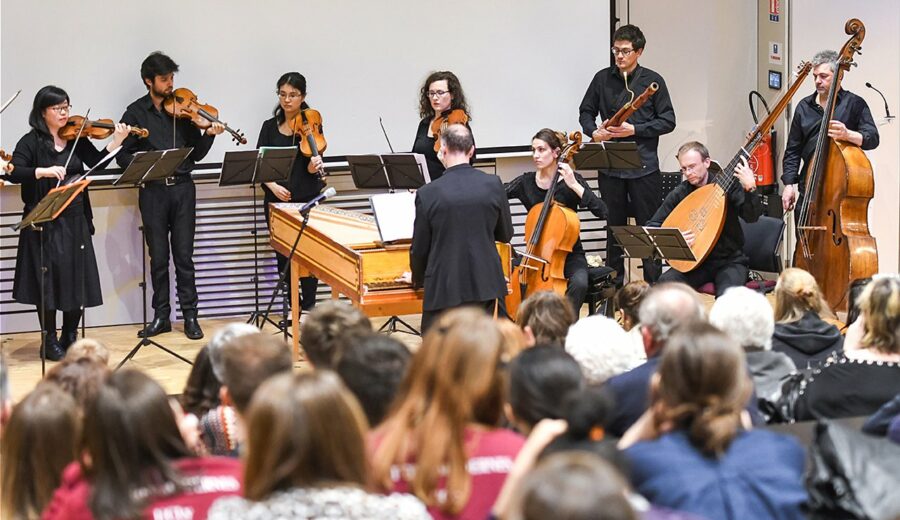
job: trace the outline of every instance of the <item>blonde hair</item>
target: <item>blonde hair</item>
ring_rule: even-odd
[[[779,276],[775,290],[775,323],[790,323],[800,320],[806,312],[814,312],[820,316],[833,316],[814,277],[805,270],[797,268],[787,268]]]
[[[104,365],[108,365],[110,353],[105,344],[100,341],[90,338],[82,338],[71,345],[67,351],[65,358],[67,360],[77,360],[83,358],[94,360]]]
[[[895,354],[900,353],[900,276],[896,275],[874,276],[873,281],[868,284],[860,296],[860,309],[864,317],[865,332],[860,342],[861,347],[876,349],[884,353]]]

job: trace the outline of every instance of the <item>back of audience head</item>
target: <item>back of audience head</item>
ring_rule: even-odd
[[[221,383],[214,373],[208,346],[204,346],[199,350],[189,373],[181,398],[181,403],[185,411],[200,418],[210,410],[216,408],[220,403],[220,395]]]
[[[774,330],[774,320],[772,308],[765,296],[746,287],[734,287],[729,289],[720,297],[716,300],[710,312],[709,319],[710,323],[733,338],[743,348],[748,351],[755,350],[772,350],[772,337]]]
[[[302,325],[299,340],[309,362],[317,368],[326,369],[333,369],[339,361],[344,346],[355,340],[372,332],[371,322],[360,310],[347,303],[332,300],[318,304],[310,313]]]
[[[642,303],[639,310],[639,315],[646,352],[648,357],[652,357],[664,348],[675,329],[686,324],[705,321],[705,312],[702,304],[695,291],[685,284],[672,282],[658,284],[649,290]]]
[[[613,306],[616,312],[621,314],[621,324],[624,330],[629,331],[634,326],[639,324],[639,309],[643,300],[650,288],[649,284],[642,280],[627,283],[616,292],[613,301]]]
[[[779,276],[775,289],[775,297],[774,318],[777,323],[791,323],[799,320],[808,312],[812,312],[820,316],[831,315],[830,309],[814,277],[806,271],[798,268],[787,268]]]
[[[613,409],[613,399],[603,387],[592,385],[570,394],[562,405],[563,417],[568,425],[566,431],[552,440],[540,454],[540,459],[555,453],[573,451],[593,453],[614,465],[623,475],[629,471],[626,460],[618,448],[616,438],[606,434],[606,425]]]
[[[867,277],[853,280],[848,289],[848,310],[846,320],[846,325],[849,326],[859,317],[860,313],[859,304],[860,296],[867,285],[872,281],[872,277]]]
[[[639,518],[627,498],[628,487],[623,477],[608,463],[599,457],[583,453],[558,453],[541,461],[523,481],[515,493],[509,513],[503,520],[541,520],[549,518],[559,518],[569,520],[635,520]]]
[[[627,371],[641,363],[628,335],[617,322],[607,317],[600,315],[593,315],[581,319],[570,328],[565,341],[565,350],[577,360],[589,384],[600,384],[612,377]]]
[[[224,371],[222,357],[222,350],[225,345],[234,339],[244,335],[259,333],[259,329],[253,325],[238,322],[236,323],[229,323],[217,331],[205,347],[208,351],[209,361],[213,372],[216,378],[221,382],[223,381]]]
[[[505,319],[498,319],[496,324],[504,338],[504,344],[502,358],[503,362],[509,362],[522,351],[530,346],[529,341],[521,327],[511,320]]]
[[[505,382],[501,362],[504,339],[493,320],[480,309],[463,309],[451,310],[441,316],[425,335],[422,345],[414,355],[398,396],[395,409],[381,427],[383,437],[373,457],[374,480],[385,489],[391,489],[391,466],[415,459],[416,471],[410,483],[417,496],[427,504],[455,514],[467,503],[471,490],[471,481],[466,469],[466,449],[462,442],[466,426],[475,423],[492,427],[500,423],[503,411]],[[436,494],[439,481],[446,477],[447,500],[438,502]]]
[[[221,359],[223,372],[222,385],[222,395],[227,396],[227,404],[232,404],[239,414],[244,413],[255,391],[266,379],[277,374],[291,371],[293,363],[290,349],[282,340],[274,336],[258,332],[239,336],[225,343],[221,349]]]
[[[551,291],[541,291],[528,296],[519,307],[516,321],[532,344],[552,344],[562,347],[565,342],[565,338],[569,328],[575,321],[576,317],[571,305],[566,298]]]
[[[59,486],[63,469],[77,457],[76,440],[78,436],[79,417],[74,399],[54,384],[40,383],[34,390],[15,406],[3,434],[0,455],[2,459],[2,508],[5,518],[37,518],[50,500],[55,489]]]
[[[392,337],[380,334],[372,334],[347,345],[335,370],[344,383],[355,396],[362,407],[370,425],[374,427],[382,422],[395,398],[400,384],[403,379],[412,356],[407,347]]]
[[[562,405],[567,396],[581,389],[584,383],[580,366],[571,355],[555,346],[547,345],[540,345],[525,350],[513,359],[508,368],[509,376],[508,407],[507,414],[511,422],[524,434],[528,434],[538,421],[548,418],[557,419],[562,418]]]
[[[875,276],[860,295],[860,310],[864,320],[864,328],[865,332],[860,342],[860,347],[873,349],[885,354],[900,354],[900,275],[893,274]]]
[[[740,430],[743,410],[752,391],[744,354],[737,342],[710,324],[695,323],[680,329],[670,340],[662,355],[658,370],[651,384],[651,408],[657,431],[664,431],[668,428],[684,428],[693,445],[706,456],[722,456]]]
[[[75,360],[83,358],[88,358],[96,361],[103,365],[108,365],[110,354],[108,349],[105,344],[97,340],[90,338],[82,338],[75,342],[67,349],[65,359],[68,360]]]
[[[103,383],[109,371],[107,365],[96,358],[86,357],[71,359],[67,358],[46,373],[45,381],[56,385],[68,394],[74,398],[79,410],[83,411],[87,405],[96,395]]]
[[[349,484],[362,487],[368,484],[365,443],[366,421],[359,404],[334,373],[327,371],[317,371],[298,374],[281,374],[264,383],[251,402],[247,415],[248,440],[246,449],[245,480],[245,495],[249,500],[259,501],[278,491],[297,488],[342,484]]]
[[[88,504],[95,518],[129,518],[139,516],[145,504],[139,496],[139,490],[158,489],[165,484],[179,489],[181,483],[173,461],[192,455],[182,437],[167,395],[161,386],[148,376],[138,371],[127,369],[110,374],[86,410],[82,440],[89,462],[81,462],[92,486]]]

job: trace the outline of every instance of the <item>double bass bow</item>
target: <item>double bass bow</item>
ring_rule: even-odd
[[[247,144],[247,139],[240,130],[234,130],[218,118],[219,113],[217,109],[211,105],[199,103],[197,96],[188,88],[177,88],[163,103],[163,108],[169,115],[190,120],[196,126],[201,129],[206,129],[213,123],[222,124],[227,132],[231,135],[234,141],[241,144]]]
[[[845,25],[845,31],[850,37],[841,50],[833,67],[834,73],[824,109],[814,152],[807,170],[804,195],[795,215],[798,242],[793,255],[793,265],[809,271],[818,282],[827,302],[834,311],[847,309],[849,284],[856,279],[870,277],[878,271],[878,258],[875,238],[870,235],[868,224],[868,205],[874,195],[874,178],[871,164],[860,147],[848,142],[836,140],[828,136],[828,128],[835,109],[844,71],[849,70],[865,36],[865,27],[859,19],[849,19]]]
[[[511,292],[506,299],[507,311],[510,316],[515,318],[519,304],[529,295],[537,291],[550,290],[564,296],[568,283],[564,273],[565,260],[580,236],[580,222],[576,212],[564,206],[555,200],[555,195],[560,183],[560,171],[557,167],[543,202],[532,207],[527,214],[525,225],[526,248],[519,265],[513,268],[510,277]],[[582,133],[576,131],[569,134],[570,141],[561,152],[558,164],[569,162],[580,147],[583,139]]]
[[[713,182],[696,189],[676,206],[661,225],[666,228],[677,228],[683,232],[692,231],[695,236],[695,242],[690,246],[696,260],[670,260],[668,265],[681,272],[689,272],[703,262],[717,243],[723,229],[726,216],[727,194],[737,180],[734,174],[735,168],[750,157],[773,126],[812,68],[811,63],[801,62],[794,82],[777,102],[772,110],[765,119],[751,130],[740,149]]]

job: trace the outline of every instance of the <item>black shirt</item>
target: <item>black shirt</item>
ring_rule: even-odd
[[[432,117],[427,117],[421,120],[417,129],[416,135],[412,150],[413,153],[419,153],[424,155],[429,170],[430,180],[434,181],[442,176],[445,168],[438,158],[437,153],[434,149],[435,137],[428,137],[429,128],[432,122]],[[470,165],[474,164],[475,154],[469,162]],[[472,131],[468,124],[466,126]]]
[[[567,186],[561,178],[553,199],[573,211],[578,211],[579,207],[587,209],[598,218],[605,219],[607,215],[607,208],[603,200],[594,193],[580,174],[575,173],[576,180],[584,189],[584,195],[579,198],[576,193]],[[547,190],[539,187],[536,181],[536,172],[527,172],[505,184],[507,197],[511,199],[518,199],[528,211],[529,210],[546,199]],[[582,252],[583,248],[580,238],[573,247],[573,252]]]
[[[824,109],[816,102],[817,94],[815,93],[802,99],[798,104],[793,117],[784,154],[782,182],[786,185],[798,184],[805,176],[809,161],[814,153]],[[867,150],[876,148],[879,143],[879,134],[868,106],[864,99],[851,92],[841,89],[838,93],[837,101],[832,119],[843,122],[849,130],[860,132],[863,138],[861,148]],[[801,158],[803,163],[801,170]]]
[[[207,135],[186,119],[174,119],[163,110],[156,110],[149,93],[129,105],[120,121],[132,126],[139,126],[149,131],[149,137],[145,138],[130,136],[123,142],[123,148],[116,158],[118,164],[124,168],[130,164],[136,152],[142,151],[165,150],[174,148],[193,147],[192,152],[176,171],[176,175],[189,175],[196,163],[205,157],[213,144],[214,136]]]
[[[726,217],[722,233],[709,255],[709,259],[727,259],[742,253],[744,242],[743,232],[739,221],[739,217],[748,222],[756,222],[761,214],[761,202],[759,196],[754,192],[746,192],[736,178],[727,194]],[[685,179],[669,193],[660,207],[646,224],[647,227],[660,227],[665,220],[678,204],[698,188]],[[707,183],[716,182],[711,171]],[[717,175],[726,175],[723,171]]]
[[[643,169],[625,170],[603,170],[606,175],[622,178],[638,178],[659,170],[657,151],[659,136],[672,132],[676,124],[676,117],[665,81],[658,73],[638,65],[629,76],[629,87],[636,97],[642,94],[651,83],[656,82],[659,86],[659,90],[627,120],[634,126],[635,135],[621,139],[614,139],[620,141],[635,141],[643,164]],[[625,82],[618,67],[609,67],[598,72],[592,80],[580,105],[580,123],[585,134],[589,137],[598,127],[598,115],[601,123],[611,117],[632,98],[625,88]]]
[[[286,136],[279,131],[277,119],[273,117],[265,121],[262,125],[257,143],[257,148],[266,146],[277,147],[286,147],[293,146],[297,148],[297,155],[288,182],[279,182],[278,184],[290,190],[291,194],[291,202],[307,202],[320,193],[324,185],[317,175],[309,173],[308,169],[311,159],[301,153],[298,144],[298,138],[294,136]],[[280,201],[264,184],[263,186],[267,201]]]

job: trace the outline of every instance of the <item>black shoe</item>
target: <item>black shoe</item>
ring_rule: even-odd
[[[71,345],[77,341],[78,337],[77,330],[71,332],[63,330],[61,336],[60,342],[59,343],[64,352],[67,352]]]
[[[138,331],[137,336],[138,338],[144,337],[144,333],[146,333],[146,337],[152,337],[165,332],[170,332],[172,329],[171,322],[166,318],[156,317],[146,328]]]
[[[194,340],[198,340],[203,338],[204,334],[202,330],[196,317],[185,317],[184,324],[184,332],[187,338]]]
[[[61,361],[65,356],[66,352],[60,345],[60,344],[56,337],[48,338],[43,353],[44,359],[51,361]]]
[[[287,320],[282,319],[281,321],[280,319],[277,325],[279,329],[290,328],[292,325],[292,319],[288,318]]]

